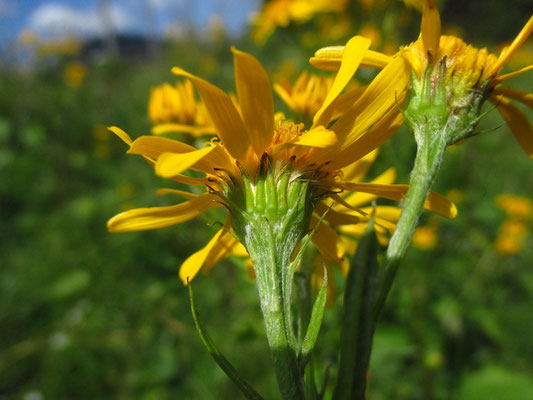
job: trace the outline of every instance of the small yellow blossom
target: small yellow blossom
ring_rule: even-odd
[[[425,250],[425,251],[434,249],[438,241],[438,237],[437,230],[435,226],[421,226],[417,227],[413,236],[412,241],[413,246],[421,250]]]
[[[85,66],[81,63],[77,61],[72,61],[65,64],[64,75],[64,79],[67,84],[68,85],[75,88],[79,87],[83,82],[86,74],[86,70]]]
[[[186,80],[183,82],[179,82],[174,86],[167,83],[157,87],[152,88],[148,105],[148,114],[154,126],[152,130],[153,134],[160,134],[170,132],[190,133],[198,136],[215,133],[215,129],[203,102],[195,99],[194,87],[190,80]]]
[[[308,21],[315,15],[319,13],[332,12],[340,12],[344,10],[347,4],[347,0],[272,0],[265,5],[262,11],[255,16],[253,22],[255,27],[252,36],[257,42],[262,43],[272,34],[277,27],[286,27],[293,23],[300,24]]]
[[[274,83],[274,90],[289,107],[294,112],[303,117],[312,118],[320,108],[333,84],[334,78],[314,74],[303,71],[292,86],[285,79],[280,83]]]
[[[527,198],[508,193],[504,193],[499,195],[494,198],[496,205],[510,217],[525,219],[530,219],[533,215],[533,201]]]
[[[522,250],[529,228],[528,224],[522,221],[513,219],[508,219],[503,222],[500,228],[500,232],[495,242],[495,249],[501,254],[515,254]]]

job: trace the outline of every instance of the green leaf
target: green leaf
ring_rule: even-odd
[[[322,285],[314,304],[310,320],[302,346],[300,358],[301,367],[304,368],[309,361],[319,333],[323,318],[327,295],[327,283],[328,281],[326,268],[324,266],[324,277]]]
[[[378,265],[377,258],[379,246],[374,228],[374,218],[372,217],[363,236],[359,242],[357,252],[352,260],[347,278],[344,299],[343,320],[340,355],[339,373],[334,395],[334,400],[347,399],[365,399],[366,378],[369,361],[373,335],[373,310],[375,302],[378,283]]]
[[[263,398],[241,377],[233,366],[221,353],[209,337],[201,321],[198,313],[195,307],[192,287],[189,281],[188,286],[192,313],[196,327],[205,346],[215,361],[219,366],[241,391],[247,399],[258,400],[262,400]]]

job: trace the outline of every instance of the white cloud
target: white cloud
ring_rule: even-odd
[[[29,28],[33,29],[41,34],[49,36],[68,36],[72,35],[79,36],[97,36],[103,34],[106,29],[104,21],[103,13],[98,9],[83,10],[74,8],[58,3],[51,2],[44,4],[33,12],[29,18]],[[133,21],[126,11],[116,5],[110,5],[109,14],[113,29],[120,31],[126,30],[133,25]]]
[[[0,19],[4,18],[8,18],[14,16],[17,12],[17,8],[15,3],[11,1],[7,0],[0,0]]]

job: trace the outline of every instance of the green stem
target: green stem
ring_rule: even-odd
[[[427,126],[422,132],[414,131],[418,146],[414,166],[411,173],[409,190],[404,201],[402,212],[394,233],[389,243],[386,254],[381,263],[379,268],[381,276],[377,299],[374,308],[374,329],[379,319],[396,275],[399,265],[409,246],[420,216],[423,210],[424,203],[432,187],[443,159],[444,154],[447,144],[449,132],[446,132],[446,127],[439,131],[433,130]]]
[[[265,234],[260,238],[262,242],[259,246],[267,251],[255,253],[252,249],[257,246],[248,246],[256,274],[256,280],[263,316],[265,323],[267,337],[272,356],[281,395],[283,400],[296,400],[305,399],[305,394],[302,374],[299,369],[294,344],[294,335],[291,327],[286,324],[290,319],[286,314],[290,308],[285,303],[286,296],[284,292],[287,287],[283,283],[287,277],[282,276],[290,269],[290,258],[284,257],[282,252],[277,248],[270,224],[265,220]]]

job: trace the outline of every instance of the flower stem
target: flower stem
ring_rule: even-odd
[[[290,268],[290,257],[285,256],[286,252],[280,251],[277,244],[269,222],[264,220],[263,229],[264,235],[250,235],[247,245],[256,273],[256,280],[266,331],[267,338],[272,355],[275,370],[282,399],[287,400],[296,400],[305,399],[305,394],[302,374],[298,366],[295,344],[294,334],[291,326],[288,326],[289,316],[285,314],[290,311],[290,305],[284,304],[288,296],[284,293],[288,285],[283,284],[287,278],[286,273]]]
[[[402,212],[394,233],[388,246],[387,251],[380,265],[381,276],[377,299],[374,308],[374,328],[378,321],[391,288],[400,263],[408,248],[419,218],[423,210],[424,203],[433,185],[443,159],[450,132],[446,132],[446,126],[436,131],[427,125],[420,132],[414,131],[418,146],[414,165],[410,179],[410,186],[404,201]]]

